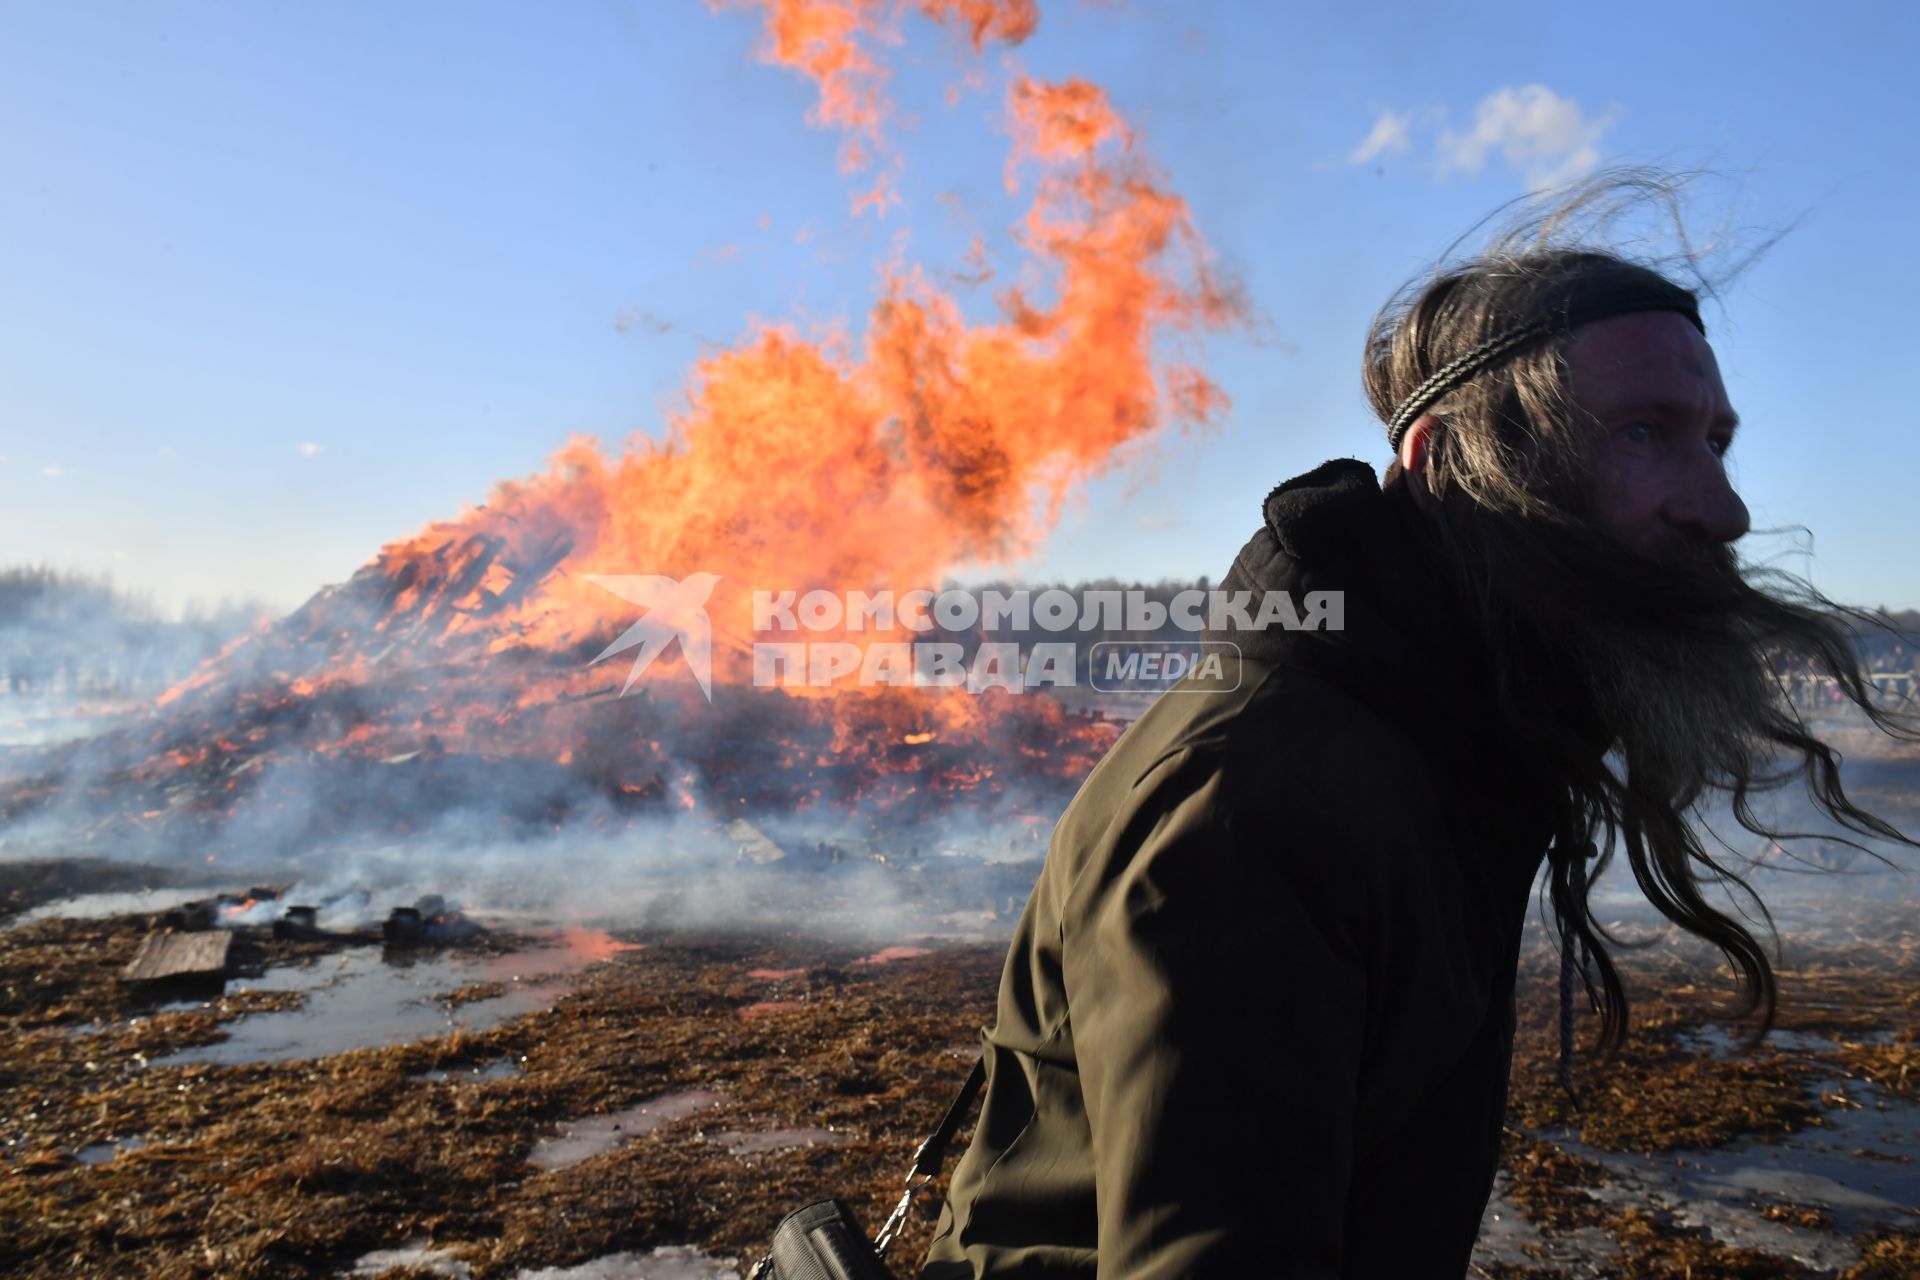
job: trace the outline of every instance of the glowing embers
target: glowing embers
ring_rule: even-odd
[[[263,903],[278,904],[280,889],[269,886],[255,886],[242,893],[227,893],[183,903],[165,910],[161,922],[163,928],[181,931],[200,931],[222,926],[231,927],[244,921],[246,917]]]
[[[63,843],[176,858],[183,847],[254,866],[363,841],[441,835],[467,843],[535,838],[560,830],[621,831],[679,813],[719,829],[743,816],[840,810],[852,831],[874,823],[897,829],[960,808],[1055,813],[1123,727],[1040,694],[997,697],[947,690],[890,689],[807,696],[717,685],[713,704],[650,689],[622,699],[570,655],[521,653],[449,663],[425,683],[401,668],[376,671],[363,685],[322,685],[306,698],[255,697],[252,689],[223,689],[222,706],[160,716],[137,742],[129,730],[88,744],[89,760],[128,757],[127,766],[90,773],[49,757],[67,780],[52,790],[0,783],[0,805],[61,828]]]

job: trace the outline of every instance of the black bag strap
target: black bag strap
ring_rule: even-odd
[[[837,1199],[815,1203],[791,1214],[778,1225],[772,1246],[749,1274],[749,1280],[797,1280],[801,1278],[885,1276],[884,1255],[907,1220],[915,1194],[938,1177],[946,1152],[986,1079],[984,1055],[974,1061],[971,1071],[934,1132],[916,1148],[903,1195],[868,1249],[847,1206]]]
[[[943,1165],[946,1152],[985,1081],[984,1055],[976,1059],[968,1076],[934,1132],[916,1149],[908,1177],[936,1178]]]
[[[905,1222],[915,1194],[939,1175],[948,1148],[984,1083],[986,1073],[984,1055],[976,1059],[968,1076],[934,1132],[917,1147],[906,1180],[906,1191],[876,1236],[875,1251],[882,1258]]]

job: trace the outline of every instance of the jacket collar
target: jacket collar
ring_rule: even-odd
[[[1342,592],[1344,627],[1340,630],[1208,631],[1207,642],[1236,644],[1243,657],[1262,663],[1306,669],[1342,689],[1444,760],[1470,756],[1495,769],[1513,750],[1511,735],[1502,731],[1492,704],[1488,660],[1450,570],[1436,549],[1427,517],[1416,508],[1399,467],[1390,468],[1383,486],[1366,462],[1339,458],[1278,485],[1263,502],[1263,525],[1249,541],[1220,585],[1224,591],[1252,591],[1256,607],[1264,592],[1286,591],[1299,608],[1307,591]]]

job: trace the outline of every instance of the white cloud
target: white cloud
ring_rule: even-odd
[[[41,473],[44,477],[57,479],[64,477],[67,473],[64,467],[57,463],[49,463],[41,468]]]
[[[1347,159],[1351,165],[1365,165],[1384,154],[1397,154],[1405,152],[1410,147],[1409,132],[1413,115],[1411,111],[1396,114],[1390,110],[1382,110],[1369,134]]]
[[[1518,88],[1504,87],[1480,101],[1471,132],[1444,131],[1438,142],[1442,172],[1458,170],[1471,174],[1481,173],[1490,154],[1498,149],[1508,166],[1521,175],[1532,191],[1583,176],[1600,164],[1599,139],[1618,119],[1618,108],[1610,108],[1596,116],[1588,116],[1576,102],[1562,98],[1543,85],[1533,84]]]
[[[301,442],[294,446],[295,451],[305,457],[312,458],[324,452],[324,446],[313,442]]]

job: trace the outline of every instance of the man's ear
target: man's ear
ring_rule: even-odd
[[[1399,453],[1399,462],[1408,479],[1408,485],[1417,506],[1424,510],[1433,500],[1426,482],[1425,467],[1433,434],[1439,424],[1435,415],[1427,414],[1419,417],[1410,425],[1402,438]]]

